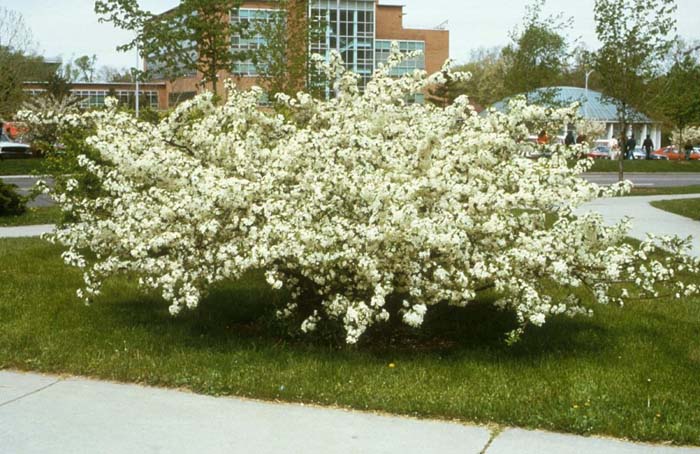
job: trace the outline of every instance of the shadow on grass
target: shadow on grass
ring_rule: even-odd
[[[549,358],[590,357],[601,354],[620,333],[613,333],[594,318],[552,317],[544,327],[530,327],[520,341],[510,348],[505,342],[506,334],[518,326],[512,313],[497,309],[489,300],[475,302],[463,308],[440,305],[430,308],[421,329],[413,329],[401,323],[382,324],[371,327],[356,346],[345,346],[340,326],[326,327],[310,335],[300,333],[297,326],[290,326],[276,319],[274,312],[286,299],[286,293],[271,290],[259,274],[249,274],[239,281],[220,284],[193,310],[185,310],[175,318],[169,314],[167,303],[156,295],[139,295],[135,291],[126,298],[119,292],[104,292],[112,296],[100,302],[101,323],[120,329],[136,328],[168,339],[162,343],[172,349],[191,348],[221,352],[231,348],[272,348],[283,345],[294,349],[319,352],[360,351],[378,358],[391,357],[409,359],[414,355],[437,353],[447,358],[469,356],[483,357],[485,361],[493,360],[494,355],[503,359],[530,360],[545,356]]]

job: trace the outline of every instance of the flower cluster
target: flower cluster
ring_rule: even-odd
[[[394,318],[417,328],[430,308],[440,304],[466,306],[487,290],[499,296],[497,306],[516,312],[521,327],[543,324],[550,315],[589,313],[581,298],[587,295],[602,303],[642,296],[697,294],[698,288],[676,282],[675,275],[682,271],[698,272],[698,262],[681,254],[684,242],[666,239],[671,254],[652,259],[652,239],[636,248],[624,243],[627,223],[608,228],[597,214],[575,215],[575,207],[601,195],[614,195],[630,188],[627,183],[603,189],[578,177],[592,164],[588,159],[569,164],[578,147],[532,144],[525,139],[535,132],[577,122],[575,108],[555,110],[514,101],[508,114],[477,115],[463,96],[447,108],[407,103],[412,95],[449,78],[467,77],[445,70],[432,76],[420,71],[398,78],[390,77],[391,67],[402,58],[396,48],[387,66],[379,68],[364,90],[358,89],[357,76],[345,70],[338,54],[322,65],[334,96],[322,101],[300,92],[296,97],[278,96],[286,115],[258,109],[259,89],[243,92],[229,86],[227,102],[219,106],[207,92],[183,104],[157,126],[145,123],[113,108],[66,119],[91,125],[97,131],[87,140],[100,158],[80,157],[80,165],[100,181],[101,192],[89,198],[76,189],[77,182],[68,182],[57,196],[75,220],[57,231],[54,239],[67,247],[65,261],[84,270],[85,286],[79,294],[88,300],[98,293],[102,279],[119,272],[135,272],[143,286],[159,290],[173,314],[196,306],[214,282],[237,278],[250,269],[263,269],[271,287],[288,289],[291,299],[277,313],[296,321],[305,333],[329,319],[343,324],[347,343],[355,343],[369,327]],[[549,158],[527,159],[544,150]]]
[[[671,142],[676,145],[680,149],[684,149],[686,144],[690,144],[694,145],[700,143],[700,127],[694,127],[692,126],[681,129],[673,129],[671,137]]]

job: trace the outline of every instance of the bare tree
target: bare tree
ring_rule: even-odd
[[[18,12],[0,6],[0,48],[17,52],[27,52],[33,45],[32,33],[25,23],[23,16]]]
[[[43,69],[42,58],[29,54],[33,44],[31,31],[27,27],[21,14],[15,11],[0,6],[0,118],[7,118],[12,116],[25,98],[25,94],[22,89],[22,82],[29,80],[39,80]]]

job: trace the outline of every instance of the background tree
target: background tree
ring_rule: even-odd
[[[34,55],[30,50],[33,43],[31,32],[25,23],[21,14],[0,6],[0,118],[10,118],[20,107],[23,101],[27,99],[27,94],[23,91],[22,84],[27,81],[41,81],[46,80],[54,68],[44,62],[42,57]]]
[[[118,47],[122,52],[132,50],[138,46],[140,54],[149,58],[149,63],[166,77],[172,79],[197,72],[203,75],[202,85],[210,84],[212,91],[217,94],[219,86],[220,72],[230,70],[236,61],[246,60],[248,54],[231,51],[231,34],[245,32],[228,21],[230,12],[240,7],[242,0],[181,0],[178,6],[162,14],[156,14],[140,9],[137,0],[97,0],[95,4],[95,11],[99,16],[100,22],[109,22],[122,29],[136,33],[136,37],[130,42]]]
[[[58,70],[49,76],[46,87],[47,95],[60,102],[71,95],[71,90],[70,92],[71,85],[70,80],[64,77],[62,71]]]
[[[20,52],[24,52],[31,48],[33,43],[31,31],[25,23],[22,15],[18,12],[0,6],[0,48],[9,49]]]
[[[454,86],[449,96],[453,99],[460,94],[466,94],[474,104],[485,107],[490,105],[500,100],[506,96],[504,77],[506,69],[506,65],[501,53],[503,49],[496,47],[494,48],[482,48],[472,51],[470,57],[470,61],[463,65],[456,67],[454,71],[467,72],[471,73],[471,78],[466,81],[460,81]]]
[[[506,97],[523,93],[528,94],[534,90],[559,85],[574,77],[568,75],[570,66],[576,62],[578,47],[571,51],[572,44],[566,36],[565,32],[572,24],[574,18],[566,18],[561,14],[544,16],[543,11],[546,0],[534,0],[526,9],[522,24],[510,32],[511,43],[504,48],[478,49],[473,51],[468,62],[454,69],[463,72],[470,72],[472,76],[470,80],[457,83],[449,87],[439,87],[439,98],[452,100],[461,94],[467,94],[474,104],[488,106]],[[529,101],[553,103],[556,92],[552,90],[539,90],[536,98]]]
[[[507,95],[513,95],[521,93],[528,93],[533,90],[556,85],[561,79],[571,57],[570,45],[565,35],[565,30],[569,29],[573,22],[573,18],[564,18],[563,14],[543,17],[543,10],[546,0],[535,0],[527,6],[522,26],[513,30],[511,34],[512,43],[505,47],[502,52],[506,70],[503,83]],[[540,91],[540,97],[548,91]]]
[[[455,79],[448,72],[443,72],[445,79],[444,83],[428,88],[426,100],[431,103],[440,107],[446,107],[454,102],[455,99],[463,92],[463,88],[461,85],[461,81]]]
[[[325,27],[324,20],[316,17],[308,18],[309,0],[273,0],[271,7],[275,12],[270,14],[267,19],[253,22],[244,27],[244,34],[260,37],[260,45],[250,53],[250,58],[253,62],[260,82],[270,94],[281,93],[293,95],[300,91],[308,91],[319,97],[326,90],[317,90],[320,85],[317,72],[311,63],[309,49],[310,43],[325,39]]]
[[[700,124],[700,66],[694,44],[688,44],[678,39],[675,45],[675,50],[671,55],[670,67],[664,75],[656,79],[653,84],[653,91],[660,94],[657,104],[659,113],[663,116],[670,127],[676,132],[677,139],[676,144],[681,150],[686,141],[685,132],[689,126]]]
[[[92,56],[84,55],[74,60],[74,65],[78,72],[80,80],[84,82],[93,82],[95,77],[97,56],[93,54]]]
[[[675,0],[596,0],[594,10],[597,36],[602,45],[594,57],[594,67],[599,76],[605,99],[616,105],[618,121],[621,125],[621,146],[626,142],[625,137],[628,126],[634,119],[634,110],[643,111],[654,101],[647,89],[650,83],[658,74],[663,56],[668,52],[673,42],[669,36],[675,29],[675,20],[672,16],[676,9]],[[621,181],[624,177],[623,162],[624,154],[619,154],[619,177]]]
[[[562,74],[562,78],[559,85],[585,88],[586,74],[589,74],[588,81],[588,88],[592,90],[601,91],[600,76],[594,69],[593,53],[582,44],[580,44],[573,49],[569,65]]]
[[[124,68],[119,69],[114,67],[104,65],[106,66],[101,66],[97,72],[97,78],[102,81],[107,82],[132,82],[134,77],[133,73],[130,69]]]

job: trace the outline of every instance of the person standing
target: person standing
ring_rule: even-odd
[[[692,153],[693,147],[692,143],[688,142],[685,145],[684,149],[685,151],[685,159],[689,161]]]
[[[569,130],[565,138],[565,144],[567,147],[571,146],[575,144],[575,139],[572,131]]]
[[[636,141],[633,134],[632,134],[626,143],[626,158],[630,160],[633,156],[634,149],[636,148]]]
[[[648,134],[646,138],[643,143],[643,147],[645,151],[647,161],[648,160],[650,159],[650,155],[653,150],[654,146],[654,144],[652,140]]]

